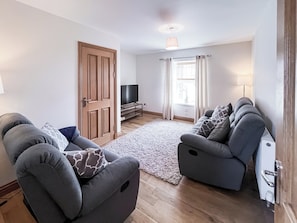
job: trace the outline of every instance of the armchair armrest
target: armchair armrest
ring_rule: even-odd
[[[200,135],[193,134],[189,133],[182,135],[181,138],[182,143],[187,145],[197,150],[199,150],[212,155],[224,158],[232,158],[233,156],[231,152],[230,151],[228,146],[222,143],[216,142],[208,139]]]
[[[97,148],[101,147],[90,140],[84,137],[79,135],[70,143],[72,143],[77,146],[81,149],[92,148]],[[108,161],[110,162],[115,160],[119,158],[117,155],[107,150],[104,150],[104,154],[107,160]]]
[[[55,147],[46,143],[41,143],[30,147],[20,155],[15,164],[18,179],[22,187],[27,187],[27,192],[29,191],[33,192],[27,194],[30,202],[30,198],[34,196],[34,186],[28,184],[28,177],[37,182],[37,183],[45,193],[49,194],[51,198],[59,207],[63,211],[64,215],[70,219],[72,219],[77,216],[81,208],[82,202],[82,197],[80,185],[71,165],[65,156]],[[23,180],[26,184],[22,185]]]
[[[87,148],[99,148],[100,146],[96,144],[92,141],[80,135],[80,132],[76,126],[69,126],[71,127],[66,127],[58,130],[67,138],[67,139],[69,142],[68,147],[67,145],[66,151],[79,150],[83,150]],[[106,159],[110,162],[115,160],[118,159],[118,156],[111,152],[106,150],[104,150],[104,152]]]
[[[70,127],[66,127],[58,130],[67,138],[67,139],[69,142],[74,144],[82,149],[91,148],[99,148],[99,146],[90,140],[80,135],[80,132],[76,126],[68,126]]]
[[[99,148],[99,146],[97,144],[90,140],[82,136],[78,136],[71,142],[73,143],[80,147],[81,149],[92,148]]]
[[[110,197],[124,185],[129,179],[133,175],[139,170],[139,162],[135,158],[129,157],[121,157],[108,165],[100,172],[94,177],[87,182],[86,184],[82,185],[82,189],[83,205],[81,212],[82,215],[86,215],[97,207]]]

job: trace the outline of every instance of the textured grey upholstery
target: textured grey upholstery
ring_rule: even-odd
[[[264,122],[260,114],[250,99],[244,97],[239,99],[235,105],[233,114],[230,115],[230,131],[225,142],[222,143],[209,140],[202,136],[188,133],[181,136],[181,142],[178,147],[178,156],[179,166],[181,174],[198,181],[215,186],[233,190],[240,190],[242,182],[246,169],[247,163],[249,162],[257,148],[265,128]]]
[[[20,114],[15,113],[11,113],[0,116],[0,130],[4,146],[11,161],[15,166],[18,182],[23,191],[25,198],[38,221],[42,223],[83,222],[87,223],[98,222],[123,222],[131,213],[135,208],[138,193],[139,181],[139,164],[137,160],[131,157],[124,157],[120,158],[108,151],[104,151],[106,158],[110,163],[100,172],[92,178],[87,180],[82,180],[78,179],[74,172],[72,167],[66,157],[59,151],[56,143],[52,138],[35,127],[30,121]],[[70,140],[66,150],[79,150],[89,148],[98,148],[98,145],[80,135],[76,127],[70,129],[73,133],[64,136]],[[64,129],[60,130],[64,135]]]

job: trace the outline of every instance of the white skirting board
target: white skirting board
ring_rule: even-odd
[[[274,140],[267,129],[266,128],[261,139],[257,153],[256,158],[255,169],[257,181],[260,197],[261,199],[274,204],[275,202],[275,188],[268,185],[265,181],[261,175],[262,171],[266,170],[274,172],[275,164],[275,142]],[[275,177],[266,175],[270,182],[274,183],[275,185]]]

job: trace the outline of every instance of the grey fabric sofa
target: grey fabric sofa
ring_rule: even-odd
[[[224,142],[219,142],[210,140],[203,136],[191,133],[187,133],[181,136],[181,142],[178,146],[178,161],[181,174],[197,181],[222,188],[239,191],[245,174],[247,165],[257,148],[265,128],[264,122],[258,110],[253,105],[252,101],[247,98],[240,98],[234,106],[234,112],[229,116],[230,122],[230,130]],[[206,115],[211,116],[212,111],[207,111]]]
[[[67,159],[57,148],[56,142],[50,137],[42,131],[34,126],[29,120],[22,115],[17,113],[9,113],[0,117],[0,133],[6,150],[10,160],[15,166],[18,182],[23,191],[25,199],[32,210],[38,222],[45,223],[75,222],[80,223],[84,222],[87,223],[104,222],[119,223],[124,221],[131,213],[135,208],[138,194],[139,182],[139,164],[137,160],[131,157],[125,157],[119,158],[114,154],[104,150],[106,158],[110,163],[100,172],[91,179],[80,180],[75,174],[72,167]],[[66,150],[79,150],[87,148],[98,148],[98,146],[91,141],[81,136],[76,128],[73,127],[60,130],[67,136],[69,144]]]

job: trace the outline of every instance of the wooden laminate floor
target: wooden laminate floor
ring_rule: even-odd
[[[241,192],[229,191],[205,185],[191,180],[185,177],[181,181],[177,186],[172,185],[141,171],[140,184],[137,205],[135,211],[126,219],[125,223],[192,223],[207,223],[211,222],[222,223],[273,223],[273,215],[271,208],[267,208],[264,202],[259,199],[258,191],[253,168],[249,168],[244,180]],[[5,200],[8,202],[0,207],[0,223],[35,223],[34,219],[27,210],[22,201],[22,191],[19,189],[0,199],[0,203]],[[143,117],[139,117],[126,121],[122,123],[122,133],[125,134],[159,117],[157,116],[145,114]]]

